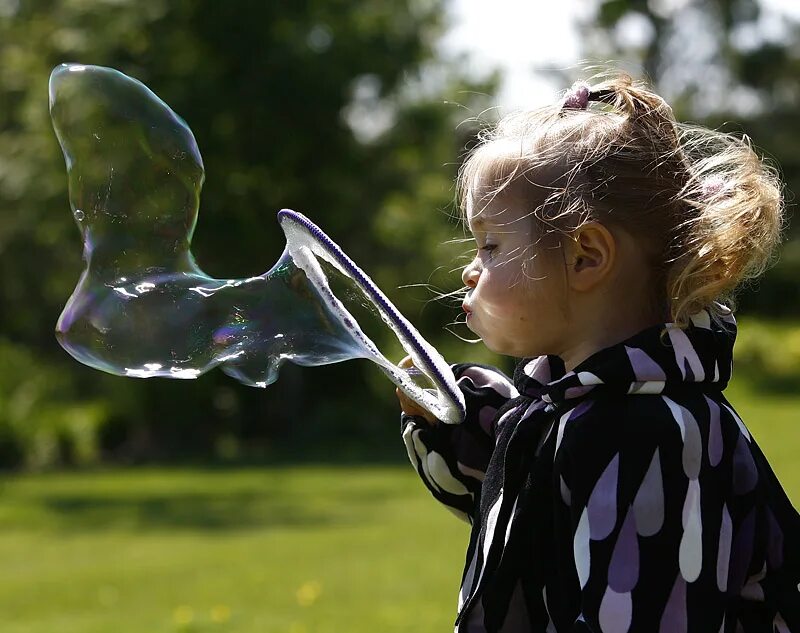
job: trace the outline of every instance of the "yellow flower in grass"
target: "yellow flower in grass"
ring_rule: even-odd
[[[317,601],[322,591],[322,586],[320,582],[316,581],[308,581],[303,584],[297,589],[296,594],[297,603],[302,607],[310,607]]]
[[[192,623],[194,619],[194,613],[191,607],[185,605],[181,605],[176,607],[173,613],[173,620],[176,625],[182,626],[186,626]]]
[[[219,624],[224,623],[230,620],[231,614],[231,609],[226,605],[221,604],[213,606],[211,610],[210,615],[212,622]]]

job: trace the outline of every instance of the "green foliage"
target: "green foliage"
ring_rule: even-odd
[[[81,368],[58,347],[52,334],[55,322],[80,273],[80,244],[68,206],[64,165],[47,113],[47,81],[51,68],[67,60],[114,67],[143,81],[190,124],[204,157],[207,175],[193,250],[203,269],[218,277],[241,277],[264,272],[277,260],[285,242],[274,215],[281,207],[297,208],[325,228],[434,342],[443,339],[442,325],[453,318],[442,305],[426,305],[427,293],[396,288],[425,280],[436,267],[456,257],[457,248],[441,247],[454,230],[448,220],[456,158],[470,129],[454,132],[465,111],[445,104],[443,96],[479,111],[484,87],[471,84],[433,58],[433,46],[442,29],[441,5],[421,0],[399,2],[322,0],[293,3],[142,0],[24,0],[0,6],[0,306],[0,331],[29,369],[0,377],[0,401],[24,402],[26,390],[35,390],[38,405],[20,409],[13,422],[3,422],[6,449],[0,465],[88,462],[98,455],[125,460],[168,456],[259,455],[295,447],[300,454],[309,443],[347,437],[347,443],[382,445],[396,416],[391,383],[373,381],[374,366],[349,362],[328,370],[285,368],[278,387],[261,391],[241,387],[216,371],[193,384],[115,379]],[[420,80],[424,69],[435,67],[442,82],[435,91]],[[49,448],[34,449],[36,429],[49,429]],[[77,427],[94,429],[94,440],[78,440]]]
[[[753,319],[741,319],[740,330],[735,349],[736,364],[735,373],[744,375],[749,383],[767,392],[784,392],[795,395],[800,393],[800,324],[793,322],[770,322]]]
[[[26,466],[34,469],[64,463],[87,465],[96,462],[99,456],[98,438],[100,426],[107,417],[106,405],[101,401],[77,401],[69,375],[60,368],[47,365],[37,358],[25,347],[0,339],[0,458],[5,464]]]
[[[218,277],[241,277],[265,271],[276,261],[285,243],[274,217],[280,207],[294,208],[313,218],[367,271],[421,332],[451,360],[497,360],[478,348],[468,349],[443,329],[459,312],[416,283],[450,291],[466,245],[447,241],[462,234],[452,219],[455,169],[474,128],[457,124],[483,109],[493,84],[477,85],[434,58],[434,46],[444,27],[441,4],[424,0],[346,2],[327,0],[287,3],[143,0],[23,0],[0,4],[0,392],[0,467],[85,464],[104,459],[120,461],[205,457],[239,459],[287,456],[347,459],[357,455],[398,458],[393,387],[366,360],[310,370],[286,366],[277,385],[262,391],[243,387],[216,371],[194,382],[138,381],[107,376],[77,364],[57,346],[52,328],[81,271],[80,244],[68,206],[63,159],[49,122],[46,84],[51,68],[66,61],[112,66],[145,82],[190,124],[204,157],[207,176],[193,249],[203,269]],[[675,89],[679,116],[717,125],[733,119],[782,165],[790,199],[800,188],[797,111],[798,32],[791,26],[786,42],[764,42],[748,49],[735,45],[737,29],[757,19],[752,0],[718,1],[688,7],[706,17],[707,37],[718,43],[718,54],[700,64],[680,67],[692,81]],[[668,84],[679,61],[669,55],[685,24],[658,2],[605,0],[591,29],[608,44],[625,16],[636,15],[651,22],[653,37],[641,50],[598,52],[639,60],[656,81]],[[741,295],[741,306],[747,313],[797,315],[800,241],[787,244],[780,262],[756,288]],[[758,96],[758,107],[745,115],[702,102],[702,87],[710,76],[727,78],[729,95],[739,86]],[[759,347],[746,339],[743,350]],[[379,345],[392,347],[388,335]]]

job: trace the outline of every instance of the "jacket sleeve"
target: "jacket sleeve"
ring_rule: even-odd
[[[484,475],[495,444],[495,426],[498,410],[518,394],[511,380],[496,368],[473,364],[459,364],[452,367],[458,386],[464,394],[466,409],[465,419],[461,424],[453,425],[441,423],[430,424],[422,418],[405,414],[401,416],[401,429],[409,459],[425,485],[436,499],[461,518],[471,523]]]

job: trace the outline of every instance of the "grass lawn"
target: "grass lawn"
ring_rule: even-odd
[[[429,499],[409,466],[350,468],[321,467],[223,470],[149,470],[33,475],[4,480],[0,493],[0,613],[2,633],[152,633],[165,632],[352,633],[442,631],[451,630],[464,551],[469,528]]]
[[[770,462],[786,492],[796,508],[800,509],[800,385],[791,393],[781,393],[767,394],[752,387],[747,381],[734,379],[725,393],[750,430],[755,440]]]
[[[310,467],[219,470],[183,469],[151,469],[24,475],[0,480],[0,615],[3,633],[201,633],[373,633],[451,631],[462,560],[468,534],[467,526],[434,504],[409,467]],[[795,505],[800,504],[800,396],[756,396],[745,383],[734,383],[728,394],[771,461]]]

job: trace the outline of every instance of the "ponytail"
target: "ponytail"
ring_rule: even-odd
[[[669,270],[668,291],[677,320],[684,323],[688,316],[704,308],[716,309],[717,302],[725,302],[732,306],[734,292],[742,282],[759,276],[772,261],[783,227],[783,204],[780,181],[775,169],[764,162],[752,148],[749,139],[698,128],[687,128],[682,135],[686,153],[690,156],[690,179],[681,194],[685,204],[692,211],[677,228],[674,247],[675,257]]]
[[[685,326],[701,308],[718,315],[727,310],[720,303],[731,303],[738,284],[761,273],[770,262],[781,236],[783,209],[780,181],[775,171],[753,149],[748,138],[678,123],[668,102],[647,87],[625,75],[614,75],[593,85],[581,81],[568,90],[561,103],[531,112],[514,114],[502,120],[494,130],[483,134],[462,168],[459,179],[463,208],[484,182],[496,183],[495,194],[513,182],[526,181],[532,216],[542,230],[569,232],[584,222],[595,221],[618,226],[636,236],[652,266],[653,302],[669,313],[673,322]]]

